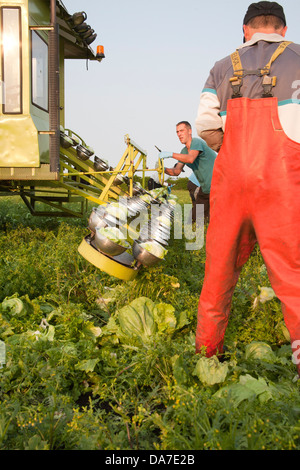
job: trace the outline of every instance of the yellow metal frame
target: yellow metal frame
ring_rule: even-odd
[[[158,159],[158,170],[157,168],[158,173],[159,181],[162,186],[164,183],[164,160],[162,159]]]
[[[81,243],[78,248],[78,252],[89,262],[99,269],[105,272],[110,275],[122,280],[129,281],[135,278],[139,272],[139,268],[133,268],[125,266],[106,255],[100,252],[94,248],[91,244],[87,242],[87,236]]]
[[[81,217],[85,215],[88,208],[88,200],[98,205],[105,204],[111,200],[117,200],[121,197],[133,196],[133,185],[135,173],[142,172],[142,184],[145,188],[145,172],[157,171],[162,185],[164,172],[163,161],[159,161],[159,167],[155,169],[148,169],[146,165],[147,153],[126,135],[125,140],[127,147],[117,166],[113,170],[101,171],[95,171],[94,162],[90,159],[83,161],[79,158],[75,146],[68,149],[60,148],[60,173],[50,181],[47,175],[49,175],[48,165],[43,165],[39,168],[6,169],[5,180],[2,188],[0,180],[0,187],[2,192],[21,196],[31,213],[35,215],[52,216],[72,216]],[[129,185],[114,185],[114,178],[120,174],[128,177]],[[79,135],[66,128],[65,133],[71,137],[78,137],[80,145],[87,146]],[[51,207],[51,211],[37,210],[36,203],[43,203]],[[74,202],[82,204],[80,210],[73,210],[69,205]],[[9,180],[13,181],[12,188],[7,184]],[[57,208],[57,212],[52,211]]]
[[[121,196],[133,196],[133,181],[134,175],[138,172],[142,172],[142,176],[143,186],[145,186],[145,173],[149,171],[158,171],[160,181],[163,183],[164,168],[162,159],[159,162],[159,168],[155,169],[147,169],[146,165],[147,153],[142,149],[126,134],[125,141],[127,148],[116,167],[112,170],[100,171],[95,171],[91,160],[82,161],[78,158],[75,148],[61,149],[60,159],[61,165],[60,179],[56,184],[89,200],[97,204],[105,204],[111,199],[117,199]],[[129,180],[129,192],[125,191],[118,186],[113,184],[116,176],[117,175],[127,176]],[[86,146],[85,142],[79,136],[67,128],[65,131],[70,137],[75,136],[80,139],[81,145]],[[76,184],[74,178],[81,182]],[[83,179],[86,183],[86,187],[82,181]],[[142,168],[139,167],[142,163]]]
[[[132,141],[128,135],[125,136],[125,143],[127,144],[127,148],[113,172],[111,171],[101,172],[108,175],[111,174],[101,194],[101,200],[107,200],[107,195],[112,185],[116,175],[120,174],[128,177],[130,182],[129,189],[129,195],[132,196],[133,192],[133,176],[138,170],[139,165],[143,162],[143,167],[141,171],[143,172],[143,184],[145,179],[146,163],[147,153],[142,149],[133,141]]]

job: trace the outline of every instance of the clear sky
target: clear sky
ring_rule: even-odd
[[[100,63],[89,61],[88,68],[85,60],[68,60],[66,68],[66,126],[76,132],[95,150],[95,154],[109,161],[115,167],[126,149],[123,137],[127,134],[147,152],[148,167],[154,168],[158,153],[154,145],[164,150],[178,152],[183,148],[176,135],[175,125],[178,121],[189,120],[193,128],[193,135],[196,136],[195,121],[200,94],[210,70],[216,61],[233,52],[243,41],[242,22],[251,0],[216,0],[212,1],[194,0],[62,0],[69,13],[84,10],[87,14],[87,23],[99,34],[91,46],[95,51],[97,45],[104,45],[106,58]],[[284,0],[280,2],[285,11],[288,29],[286,38],[300,44],[300,0]],[[175,160],[166,160],[166,166],[173,166]]]

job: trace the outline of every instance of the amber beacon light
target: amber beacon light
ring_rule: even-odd
[[[105,58],[104,50],[104,46],[103,45],[99,45],[97,46],[97,50],[96,57],[99,58]]]

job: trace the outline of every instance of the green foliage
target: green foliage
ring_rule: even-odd
[[[86,221],[49,221],[27,217],[14,206],[10,212],[7,201],[2,206],[0,281],[0,343],[5,346],[5,360],[0,371],[0,449],[7,450],[139,450],[195,450],[199,449],[252,450],[299,449],[300,381],[293,381],[296,371],[291,359],[291,350],[278,299],[272,295],[265,267],[259,251],[255,250],[243,270],[235,291],[225,341],[227,348],[224,361],[195,354],[195,334],[198,301],[204,276],[205,248],[195,251],[185,250],[185,240],[172,240],[166,259],[153,268],[143,269],[135,280],[125,283],[109,276],[92,266],[79,255],[77,248],[86,233]],[[181,202],[190,196],[186,190]]]
[[[187,191],[188,178],[186,177],[180,177],[178,178],[172,178],[168,179],[168,183],[169,182],[173,185],[172,192],[176,192],[176,190],[183,190]]]

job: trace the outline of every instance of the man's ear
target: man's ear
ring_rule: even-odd
[[[250,38],[250,30],[249,26],[245,25],[243,25],[243,28],[245,40],[246,43]]]

